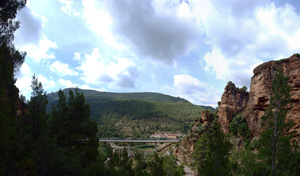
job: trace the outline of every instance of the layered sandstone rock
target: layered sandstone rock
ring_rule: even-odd
[[[288,79],[288,83],[291,88],[291,108],[287,115],[287,120],[292,120],[295,124],[291,130],[296,132],[294,139],[300,140],[300,54],[295,54],[289,58],[276,61],[272,61],[262,64],[255,68],[253,72],[254,74],[251,79],[250,92],[248,93],[244,90],[236,88],[232,82],[228,82],[220,102],[217,115],[222,129],[225,133],[229,133],[229,125],[235,115],[241,113],[247,120],[248,126],[253,137],[257,139],[262,131],[261,118],[264,114],[264,112],[269,105],[272,92],[272,82],[277,71],[281,69],[283,73]],[[200,117],[195,120],[195,125],[193,126],[191,131],[178,147],[175,153],[176,157],[182,162],[189,163],[189,164],[193,162],[191,155],[194,150],[194,143],[202,136],[199,132],[199,127],[205,124],[210,124],[213,118],[212,114],[207,111],[203,111]]]
[[[224,92],[222,96],[220,105],[219,106],[218,115],[219,119],[218,120],[220,124],[222,129],[225,133],[229,133],[229,125],[232,120],[236,115],[240,113],[246,108],[249,97],[249,96],[248,92],[242,89],[236,88],[235,84],[231,83],[233,82],[228,82]]]
[[[276,72],[279,69],[281,69],[283,73],[288,79],[288,83],[291,88],[291,101],[292,109],[288,112],[287,116],[287,120],[291,120],[294,121],[295,125],[292,129],[296,131],[298,136],[300,133],[300,103],[299,105],[300,97],[300,54],[295,54],[289,58],[278,61],[272,61],[262,64],[255,68],[253,72],[254,74],[251,80],[251,84],[249,96],[249,101],[245,111],[243,112],[243,116],[247,118],[248,125],[250,130],[254,136],[258,136],[262,132],[261,123],[261,118],[263,115],[265,110],[269,105],[270,101],[270,97],[272,93],[272,82]]]
[[[199,131],[199,127],[201,126],[205,126],[209,125],[212,121],[213,120],[213,116],[211,112],[206,110],[204,111],[202,111],[200,117],[197,117],[194,122],[195,122],[190,133],[184,138],[177,148],[175,152],[175,155],[179,161],[190,164],[193,162],[193,159],[191,155],[193,153],[194,149],[194,144],[201,136],[201,132]]]
[[[219,121],[224,132],[227,133],[229,132],[229,124],[234,116],[240,112],[247,120],[248,125],[251,132],[254,137],[258,137],[262,130],[261,123],[261,118],[264,114],[264,112],[269,105],[270,101],[270,97],[272,93],[272,82],[277,71],[281,69],[283,73],[288,79],[288,83],[291,88],[291,102],[292,108],[287,115],[287,119],[294,121],[295,125],[292,129],[298,132],[297,133],[298,137],[300,133],[300,63],[300,54],[295,54],[289,58],[276,61],[272,61],[264,63],[255,68],[253,72],[254,74],[251,80],[250,90],[249,95],[244,93],[239,89],[235,88],[234,84],[229,81],[222,96],[221,102],[218,113]]]

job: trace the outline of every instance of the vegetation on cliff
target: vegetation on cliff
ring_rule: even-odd
[[[204,176],[217,175],[229,175],[230,171],[229,152],[232,146],[228,139],[224,137],[226,136],[225,135],[222,130],[221,132],[220,124],[218,123],[212,123],[210,127],[205,131],[197,141],[195,144],[195,148],[194,159],[196,163],[195,163],[199,173]]]
[[[292,162],[298,159],[294,157],[294,151],[296,146],[291,145],[290,141],[292,137],[291,133],[289,133],[290,129],[293,125],[293,121],[287,121],[286,118],[287,111],[289,110],[290,96],[290,88],[287,82],[287,78],[283,74],[280,69],[276,74],[272,86],[272,94],[270,100],[270,105],[265,112],[265,114],[262,118],[263,125],[265,129],[261,135],[259,142],[260,145],[258,149],[259,153],[258,155],[260,160],[265,163],[265,172],[269,173],[271,172],[273,176],[276,175],[294,175],[298,173],[292,170],[297,168],[297,164]]]
[[[292,128],[293,122],[286,120],[286,115],[290,108],[290,88],[287,82],[288,78],[284,77],[279,68],[274,77],[272,87],[272,92],[270,100],[270,105],[265,112],[262,123],[263,131],[260,136],[259,140],[251,140],[251,134],[249,130],[246,118],[239,114],[233,118],[230,124],[230,129],[229,133],[225,135],[220,131],[218,123],[198,123],[198,127],[193,129],[190,135],[195,141],[193,154],[194,166],[198,171],[198,175],[298,175],[300,172],[300,166],[297,164],[300,160],[300,152],[298,142],[292,139],[294,134]],[[214,115],[212,117],[220,118]],[[196,129],[205,129],[200,131]],[[205,117],[205,113],[201,116]]]

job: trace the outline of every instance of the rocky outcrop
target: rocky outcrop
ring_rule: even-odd
[[[246,118],[250,132],[254,138],[258,138],[262,131],[261,118],[264,114],[264,112],[269,105],[272,92],[272,83],[275,75],[279,68],[281,69],[284,75],[288,78],[287,82],[291,88],[291,109],[288,111],[286,119],[291,120],[295,123],[291,130],[296,132],[294,138],[295,139],[300,140],[300,54],[295,54],[289,58],[276,61],[267,62],[256,67],[253,72],[254,74],[251,80],[250,91],[249,93],[242,89],[237,88],[232,82],[228,82],[226,86],[220,102],[219,104],[217,116],[222,129],[225,133],[229,133],[229,125],[235,115],[240,114]],[[200,116],[196,119],[191,131],[183,140],[179,145],[175,153],[176,157],[182,162],[191,164],[193,160],[191,156],[194,150],[194,144],[201,136],[201,132],[200,127],[204,127],[211,123],[213,119],[212,113],[208,111],[203,111]],[[239,143],[243,140],[240,140],[235,143]]]
[[[272,93],[272,82],[275,75],[279,68],[288,79],[288,83],[291,88],[291,102],[292,108],[287,115],[287,119],[294,121],[295,125],[293,128],[297,133],[298,136],[300,136],[300,71],[300,54],[295,54],[289,58],[276,61],[272,61],[264,63],[255,68],[253,72],[254,74],[251,80],[250,91],[248,95],[240,89],[235,88],[234,84],[229,81],[222,96],[221,103],[219,106],[219,110],[218,114],[220,123],[222,128],[225,133],[229,133],[229,124],[234,116],[240,112],[247,120],[248,126],[251,132],[254,137],[258,137],[262,130],[261,123],[261,118],[264,114],[264,112],[269,105],[270,101],[270,97]]]
[[[236,115],[240,113],[246,108],[249,97],[249,96],[248,92],[244,89],[240,89],[235,86],[235,84],[230,81],[231,82],[228,82],[224,92],[222,96],[221,101],[218,108],[218,115],[219,119],[218,120],[220,124],[222,129],[225,133],[229,133],[229,125],[232,120]]]
[[[200,138],[202,133],[200,129],[200,127],[203,127],[209,125],[213,120],[213,116],[212,112],[208,111],[209,110],[205,110],[201,112],[201,115],[194,120],[194,124],[189,134],[184,138],[175,151],[175,155],[177,159],[181,162],[191,164],[193,161],[193,159],[191,155],[193,153],[194,149],[194,143]]]
[[[262,132],[261,123],[261,118],[264,114],[265,109],[269,106],[271,93],[272,93],[272,82],[276,72],[279,69],[281,69],[283,73],[288,79],[288,83],[291,88],[291,103],[292,109],[288,113],[286,119],[294,121],[295,125],[293,128],[297,133],[298,137],[300,133],[300,78],[300,54],[295,54],[289,58],[276,61],[272,61],[262,64],[255,68],[253,72],[254,74],[251,80],[251,85],[249,95],[249,100],[246,109],[243,113],[243,116],[246,117],[250,131],[252,132],[253,136],[257,136]]]

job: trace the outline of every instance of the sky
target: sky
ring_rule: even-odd
[[[245,86],[249,87],[254,68],[264,62],[286,58],[300,51],[300,1],[292,0],[165,0],[27,0],[27,6],[18,12],[17,18],[21,23],[21,27],[16,31],[14,41],[16,48],[27,53],[26,59],[19,71],[14,75],[17,79],[16,84],[22,94],[29,100],[31,93],[30,85],[34,73],[48,94],[69,87],[75,87],[110,92],[157,92],[183,98],[197,105],[207,105],[215,107],[220,100],[227,82],[231,81],[239,87]]]

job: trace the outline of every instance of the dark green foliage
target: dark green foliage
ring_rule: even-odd
[[[275,64],[281,64],[283,61],[283,59],[279,60],[274,61],[277,63]]]
[[[245,86],[244,85],[241,89],[242,91],[247,92],[247,89],[249,89]]]
[[[0,12],[0,29],[1,33],[0,44],[1,45],[4,43],[10,43],[14,38],[14,33],[19,27],[19,21],[13,20],[16,18],[17,10],[18,10],[22,9],[25,5],[26,4],[26,0],[16,1],[18,0],[3,0],[5,1],[1,1],[0,6],[1,11]]]
[[[230,171],[230,163],[228,158],[230,149],[231,149],[231,145],[229,141],[226,139],[224,134],[221,130],[219,124],[218,123],[213,126],[215,127],[209,129],[213,129],[212,131],[208,130],[207,129],[206,133],[203,133],[201,137],[195,144],[195,151],[193,155],[198,173],[202,175],[229,175]]]
[[[163,168],[163,158],[160,158],[156,152],[153,159],[153,160],[150,161],[148,165],[150,172],[150,176],[164,176],[165,174],[165,170]]]
[[[231,132],[235,135],[239,135],[245,138],[249,137],[250,135],[250,134],[247,123],[246,118],[242,117],[239,113],[239,115],[235,116],[230,124],[230,132]]]
[[[39,137],[41,137],[45,131],[47,125],[46,112],[46,107],[48,103],[46,93],[43,88],[42,85],[34,75],[32,79],[32,82],[31,87],[33,92],[32,93],[31,99],[29,102],[28,107],[28,112],[26,115],[24,123],[26,125],[25,128],[27,133],[31,135],[31,137],[34,142],[38,140]]]
[[[85,103],[85,99],[82,93],[75,91],[75,95],[70,89],[68,104],[66,102],[66,97],[62,91],[59,91],[59,100],[57,106],[53,106],[52,115],[50,119],[50,124],[52,136],[56,138],[58,146],[68,148],[72,148],[77,154],[81,156],[81,165],[86,166],[93,162],[95,162],[97,158],[98,139],[96,136],[97,130],[97,126],[96,122],[92,121],[90,117],[90,105]]]
[[[165,170],[165,174],[168,176],[181,176],[185,175],[184,168],[184,166],[182,165],[177,165],[177,159],[172,155],[168,155],[164,157],[163,158],[163,169]]]
[[[264,164],[263,163],[259,163],[257,162],[258,160],[257,155],[252,151],[248,149],[244,150],[241,157],[241,163],[237,171],[237,175],[258,176],[269,175],[269,173],[266,169]]]
[[[106,164],[107,166],[106,171],[106,175],[123,176],[130,176],[134,175],[133,163],[132,159],[128,157],[128,154],[126,150],[123,150],[121,156],[120,154],[120,157],[118,153],[112,153],[111,152],[110,157]]]
[[[131,119],[129,120],[146,119],[158,117],[163,117],[168,115],[166,114],[162,114],[164,113],[160,111],[155,109],[155,105],[152,103],[144,101],[134,100],[130,100],[128,101],[115,101],[101,102],[93,103],[93,107],[92,108],[96,110],[97,114],[97,116],[101,117],[111,113],[123,117],[123,116],[127,116]]]
[[[135,157],[135,159],[136,163],[134,168],[134,172],[136,176],[140,175],[145,176],[149,175],[147,171],[147,163],[144,159],[144,158],[141,153],[138,153]]]
[[[13,47],[8,47],[5,42],[4,44],[0,45],[0,99],[1,103],[0,110],[4,112],[9,113],[12,115],[16,115],[16,106],[19,95],[18,96],[19,91],[17,87],[15,85],[16,80],[14,78],[14,73],[24,61],[25,55],[20,53],[20,52],[15,50]]]
[[[264,116],[262,117],[263,121],[263,126],[265,127],[265,131],[261,135],[260,141],[259,156],[260,158],[265,164],[266,169],[273,175],[289,174],[288,168],[290,168],[285,165],[288,164],[292,156],[292,152],[290,142],[291,136],[287,134],[292,124],[289,122],[285,122],[286,114],[289,108],[288,104],[290,101],[290,88],[287,83],[287,77],[286,79],[280,69],[276,74],[273,81],[272,88],[272,94],[270,102],[270,105],[266,111]]]
[[[48,116],[45,109],[47,104],[47,98],[42,86],[35,76],[33,76],[32,85],[32,96],[27,106],[27,112],[25,116],[20,118],[17,125],[16,120],[16,116],[5,116],[11,114],[11,113],[6,114],[1,112],[0,115],[1,121],[5,119],[7,126],[1,126],[1,142],[0,173],[2,175],[93,175],[101,173],[100,169],[104,167],[103,163],[99,162],[97,149],[98,145],[98,141],[96,137],[97,129],[96,123],[85,120],[83,124],[83,128],[77,128],[82,132],[80,140],[76,141],[77,146],[71,146],[63,145],[63,142],[57,144],[58,135],[54,132],[54,125],[53,120],[49,120]],[[73,102],[87,107],[83,101],[78,100],[79,95],[76,95]],[[61,108],[53,109],[53,116],[61,115]],[[60,124],[65,124],[67,119],[63,119]],[[52,126],[49,128],[49,121]],[[81,100],[85,99],[81,97]],[[86,119],[91,119],[87,117]]]
[[[207,130],[208,126],[206,125],[200,125],[197,130],[198,133],[201,134]]]

